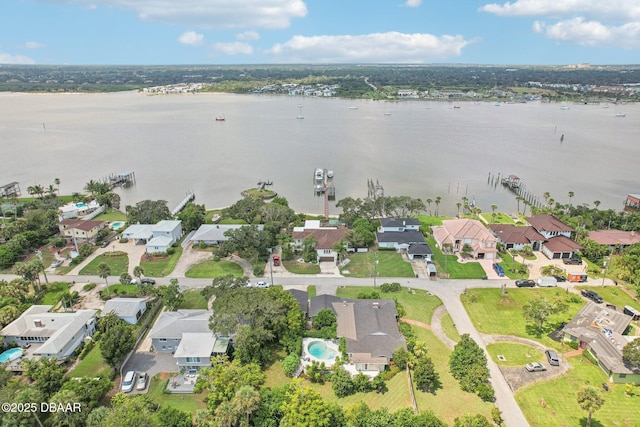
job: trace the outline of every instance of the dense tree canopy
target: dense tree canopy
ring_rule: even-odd
[[[162,220],[166,220],[171,218],[171,213],[167,205],[167,201],[163,200],[144,200],[139,202],[134,206],[128,205],[126,206],[127,222],[129,224],[134,224],[138,223],[145,224],[155,224]]]

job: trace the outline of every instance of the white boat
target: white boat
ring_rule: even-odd
[[[568,106],[564,105],[563,105],[559,108],[562,110],[568,110],[569,108]]]
[[[356,106],[349,106],[348,109],[352,110],[356,110],[359,108]]]
[[[332,170],[328,170],[327,173],[327,177],[329,178],[333,178],[334,176],[334,171]]]
[[[323,183],[324,177],[324,173],[323,169],[319,168],[318,167],[315,171],[315,172],[314,176],[317,183]]]
[[[391,114],[392,113],[385,112],[384,115],[386,116],[390,116]]]
[[[219,222],[221,218],[219,214],[214,214],[212,218],[212,223],[214,223],[214,224]]]
[[[295,119],[304,119],[304,116],[302,114],[302,109],[303,105],[301,104],[298,105],[299,109],[299,115],[295,117],[297,118]]]
[[[626,113],[619,112],[614,116],[619,117],[626,117]]]

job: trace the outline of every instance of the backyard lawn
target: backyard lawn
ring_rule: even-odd
[[[291,261],[282,261],[282,264],[285,268],[288,271],[295,274],[318,274],[321,272],[319,264],[309,263],[301,263],[293,260]]]
[[[374,269],[374,262],[377,260],[376,270],[378,278],[383,277],[414,277],[414,273],[410,263],[405,261],[400,254],[394,251],[371,251],[367,253],[354,254],[350,256],[350,263],[346,265],[342,271],[344,276],[353,277],[361,277],[359,278],[373,277]]]
[[[543,296],[549,300],[564,299],[568,297],[561,288],[526,288],[520,289],[508,288],[507,295],[501,296],[501,289],[470,289],[460,297],[474,325],[479,332],[491,334],[513,335],[533,339],[553,348],[560,349],[560,344],[547,336],[547,334],[564,322],[570,321],[585,304],[581,299],[578,303],[568,303],[569,310],[564,313],[552,315],[547,322],[542,337],[537,337],[536,329],[526,321],[523,315],[523,306],[531,299]]]
[[[604,374],[599,367],[591,363],[583,355],[567,359],[573,368],[557,379],[533,384],[517,391],[515,397],[532,427],[545,426],[585,426],[587,413],[581,410],[576,401],[577,392],[582,388],[588,385],[596,387],[600,392],[605,401],[604,406],[592,416],[592,426],[637,426],[640,419],[640,390],[636,387],[634,396],[625,396],[625,384],[608,384],[610,392],[604,392],[600,384],[607,380]]]
[[[495,213],[495,216],[490,212],[480,214],[485,223],[490,224],[515,224],[515,221],[511,217],[504,213],[498,212]]]
[[[447,220],[452,218],[441,216],[417,215],[417,218],[420,222],[422,227],[438,226],[442,225],[443,220]]]
[[[143,257],[140,265],[144,270],[144,275],[150,277],[164,277],[171,273],[175,267],[184,249],[180,246],[175,249],[175,253],[167,257],[163,257],[149,260]]]
[[[107,211],[100,214],[93,220],[100,221],[126,221],[127,217],[125,213],[115,209],[109,208]]]
[[[79,275],[98,275],[98,267],[102,262],[109,266],[111,271],[110,276],[118,276],[128,271],[128,257],[126,253],[120,252],[110,253],[99,255],[88,264],[80,271]]]
[[[589,289],[594,291],[600,295],[606,302],[617,306],[620,310],[624,308],[624,306],[630,306],[640,311],[640,303],[636,300],[620,286],[607,286],[603,287],[583,286],[576,286],[576,289]]]
[[[432,237],[427,237],[427,241],[433,252],[432,259],[437,266],[438,264],[438,271],[445,273],[452,279],[480,279],[487,274],[478,262],[470,261],[459,263],[456,255],[444,255],[436,245],[435,239]]]
[[[169,377],[169,373],[161,373],[152,377],[150,381],[147,396],[161,406],[168,406],[194,414],[197,410],[206,409],[206,404],[205,402],[207,394],[205,391],[198,394],[175,394],[163,393]]]
[[[95,377],[101,374],[109,374],[112,368],[103,360],[100,350],[100,341],[98,341],[92,350],[88,353],[84,359],[80,360],[78,364],[71,373],[71,377]]]
[[[194,266],[185,273],[185,276],[189,278],[208,278],[223,277],[231,274],[234,277],[242,277],[243,271],[241,266],[233,262],[222,260],[221,261],[207,260]]]
[[[207,301],[201,294],[199,290],[185,290],[183,293],[184,299],[182,303],[178,308],[181,309],[207,309]]]
[[[487,350],[494,362],[500,366],[523,366],[531,362],[545,362],[545,357],[542,351],[526,344],[509,342],[497,342],[487,345]],[[497,355],[501,355],[504,356],[504,360],[498,359]]]
[[[46,288],[45,294],[38,304],[47,305],[51,305],[55,306],[60,300],[63,294],[64,294],[68,291],[70,287],[69,283],[63,282],[51,282]]]

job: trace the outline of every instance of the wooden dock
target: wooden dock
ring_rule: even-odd
[[[187,192],[187,194],[185,198],[178,204],[178,206],[171,211],[171,216],[173,217],[183,210],[186,205],[186,204],[195,199],[195,193],[191,192]]]

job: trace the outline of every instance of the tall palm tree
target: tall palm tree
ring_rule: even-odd
[[[461,216],[460,215],[460,209],[462,205],[461,201],[456,203],[457,209],[457,217]]]
[[[135,266],[133,270],[133,274],[137,279],[137,283],[140,284],[140,280],[142,275],[144,274],[144,270],[143,267],[139,266]]]
[[[57,190],[53,184],[50,184],[45,191],[46,191],[47,194],[51,195],[55,195],[57,191]]]
[[[431,203],[434,201],[430,198],[427,198],[426,201],[427,204],[429,209],[429,215],[431,215]]]
[[[60,178],[55,178],[54,181],[55,186],[56,184],[58,196],[60,194],[60,190],[59,187],[61,182]]]
[[[495,212],[498,207],[498,205],[496,204],[491,204],[490,207],[492,210],[492,223],[496,222],[495,221]]]
[[[595,205],[596,211],[601,203],[601,201],[597,200],[596,200],[592,203]]]
[[[522,197],[518,195],[515,199],[516,199],[517,203],[517,211],[518,215],[520,213],[519,208],[520,210],[520,201],[524,200],[523,199]]]
[[[568,192],[569,202],[570,207],[573,204],[571,203],[573,196],[574,198],[575,193],[572,191],[570,191]]]
[[[436,216],[439,216],[439,205],[442,199],[441,196],[437,196],[435,199],[436,209]]]
[[[99,264],[97,271],[98,271],[98,276],[104,279],[107,289],[108,294],[110,295],[110,293],[108,283],[108,278],[111,273],[111,269],[110,269],[109,265],[103,262],[104,263]]]

